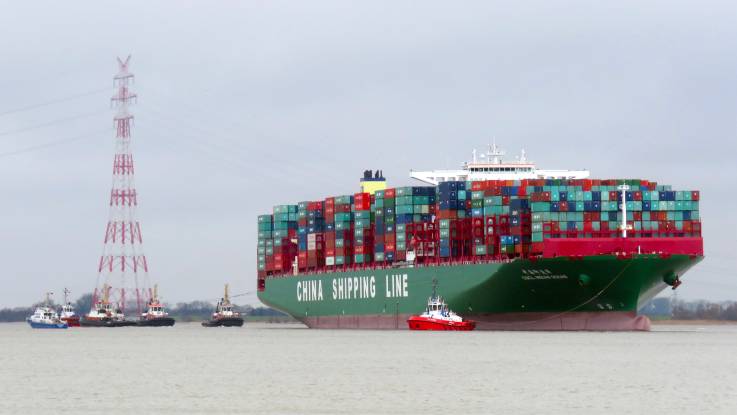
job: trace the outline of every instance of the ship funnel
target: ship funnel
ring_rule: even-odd
[[[377,191],[386,189],[386,180],[383,175],[383,170],[377,170],[374,172],[371,170],[365,170],[363,176],[360,181],[362,193],[368,193],[373,195]]]

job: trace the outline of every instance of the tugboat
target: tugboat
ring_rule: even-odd
[[[157,285],[154,285],[153,293],[151,293],[151,298],[147,305],[147,310],[141,314],[140,319],[137,323],[138,326],[160,327],[163,326],[173,326],[175,323],[175,319],[168,316],[168,313],[164,310],[164,306],[159,301],[157,293]]]
[[[447,305],[441,297],[437,296],[436,291],[437,280],[433,280],[433,292],[431,297],[429,297],[426,309],[421,315],[413,315],[407,320],[410,330],[426,330],[449,331],[470,331],[475,329],[476,321],[466,320],[449,309]]]
[[[222,326],[229,327],[241,327],[245,322],[238,312],[234,311],[229,299],[228,288],[228,284],[225,285],[224,297],[220,299],[213,314],[211,319],[202,322],[202,326],[207,327],[218,327]]]
[[[68,329],[68,324],[60,319],[57,313],[52,307],[50,297],[53,293],[47,291],[45,304],[37,307],[33,315],[29,316],[26,320],[32,328],[39,329]]]
[[[64,303],[61,310],[60,319],[65,322],[66,322],[69,327],[80,327],[80,318],[74,311],[73,307],[71,303],[68,299],[68,295],[70,292],[66,287],[64,290]]]
[[[104,284],[102,292],[103,296],[93,306],[89,313],[80,320],[81,327],[112,327],[135,326],[135,321],[126,320],[122,311],[118,308],[114,309],[109,300],[110,286]]]

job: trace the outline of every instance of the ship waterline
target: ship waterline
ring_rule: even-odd
[[[258,292],[259,299],[265,304],[285,312],[312,328],[406,329],[406,318],[423,310],[435,280],[448,305],[464,317],[477,321],[479,330],[648,330],[648,318],[636,316],[638,307],[668,286],[671,278],[682,275],[704,257],[697,255],[668,255],[648,254],[623,256],[609,255],[524,259],[499,262],[364,269],[354,271],[285,276],[266,279],[264,289]]]

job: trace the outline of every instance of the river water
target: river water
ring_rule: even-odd
[[[242,328],[203,328],[196,324],[179,324],[172,328],[78,328],[66,330],[32,330],[24,324],[0,324],[0,414],[101,414],[370,413],[622,414],[652,414],[737,413],[737,325],[704,326],[657,326],[649,333],[438,332],[310,330],[298,325],[274,324],[252,324]]]

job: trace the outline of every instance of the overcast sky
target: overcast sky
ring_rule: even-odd
[[[647,178],[685,190],[700,189],[707,259],[686,276],[679,298],[737,299],[737,166],[737,3],[730,1],[361,2],[259,2],[149,1],[103,2],[30,2],[2,0],[0,12],[0,306],[22,306],[41,299],[45,290],[70,287],[75,296],[93,290],[107,217],[113,151],[112,112],[109,108],[116,57],[131,53],[139,104],[131,109],[136,118],[133,145],[141,222],[152,279],[159,282],[164,301],[175,302],[218,297],[225,281],[239,294],[255,288],[256,215],[269,212],[272,205],[356,192],[362,170],[382,168],[391,185],[409,185],[408,170],[455,167],[493,138],[512,155],[523,148],[541,168],[588,168],[597,178]],[[54,104],[38,105],[79,94],[78,98]],[[238,302],[256,304],[253,293]]]

